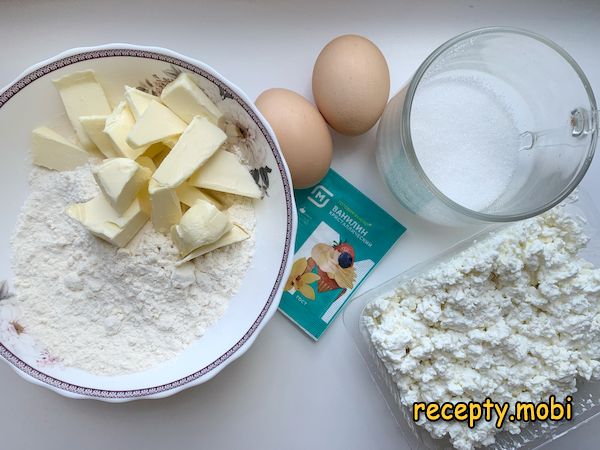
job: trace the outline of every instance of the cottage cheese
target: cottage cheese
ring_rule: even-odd
[[[581,221],[568,215],[561,206],[541,216],[515,224],[475,245],[425,274],[402,285],[394,292],[376,300],[367,306],[363,319],[378,354],[400,390],[402,404],[410,406],[415,402],[484,401],[487,396],[497,402],[546,401],[552,393],[561,401],[576,390],[576,376],[588,379],[600,376],[600,271],[577,254],[587,243]],[[456,448],[464,450],[494,443],[497,430],[492,422],[480,421],[473,430],[458,422],[428,422],[422,417],[419,423],[435,437],[447,436]],[[506,421],[503,428],[518,434],[522,423]]]

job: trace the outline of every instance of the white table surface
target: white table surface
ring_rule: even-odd
[[[181,1],[171,0],[147,2],[119,0],[89,2],[70,0],[51,1],[0,0],[0,86],[5,85],[30,65],[72,47],[118,42],[163,46],[207,62],[243,89],[252,99],[269,87],[288,87],[310,98],[311,67],[322,46],[338,34],[355,33],[366,35],[380,46],[390,65],[393,93],[403,84],[420,63],[435,47],[456,34],[481,26],[508,25],[527,28],[548,36],[567,49],[583,68],[595,89],[600,93],[600,0],[536,1],[453,0],[430,2],[413,0],[381,2],[369,0],[339,2],[327,1]],[[22,380],[6,364],[0,364],[0,449],[86,449],[95,450],[190,448],[233,449],[403,449],[407,447],[339,318],[316,345],[278,313],[269,323],[248,353],[210,382],[167,399],[118,405],[66,399]],[[440,251],[461,234],[423,224],[399,208],[380,180],[374,162],[374,131],[353,139],[335,135],[334,168],[405,224],[409,231],[366,281],[361,292],[378,285],[400,271]],[[598,449],[600,418],[582,426],[546,448]],[[589,192],[600,192],[600,161],[596,158],[583,183]]]

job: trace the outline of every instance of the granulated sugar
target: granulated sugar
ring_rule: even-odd
[[[488,87],[474,79],[454,78],[427,82],[418,88],[413,104],[411,114],[411,135],[418,160],[429,179],[446,196],[465,207],[475,210],[481,210],[492,204],[506,189],[510,182],[517,163],[519,133],[516,127],[513,116],[500,97]]]
[[[15,296],[2,302],[0,308],[10,308],[27,334],[54,359],[66,366],[75,367],[99,374],[114,375],[144,370],[176,356],[199,337],[225,313],[230,299],[237,291],[252,260],[255,245],[252,239],[217,250],[177,268],[179,255],[170,238],[154,231],[149,222],[126,248],[119,249],[95,237],[63,211],[70,204],[88,200],[99,193],[88,166],[70,172],[56,172],[36,167],[32,169],[29,198],[25,202],[13,239],[13,261]],[[255,217],[251,201],[237,198],[228,212],[232,220],[254,235]]]

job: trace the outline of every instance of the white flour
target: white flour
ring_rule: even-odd
[[[496,402],[547,401],[551,393],[560,401],[576,390],[576,378],[600,378],[600,271],[576,255],[587,243],[579,222],[568,215],[559,207],[541,216],[515,224],[469,249],[367,306],[363,319],[379,356],[397,384],[404,405],[411,406],[413,402],[482,401],[487,397]],[[455,448],[466,449],[493,443],[497,432],[493,422],[480,421],[473,430],[458,422],[425,422],[422,416],[420,424],[437,437],[448,435]],[[504,428],[518,434],[522,422],[507,423]]]
[[[72,172],[56,172],[34,167],[31,175],[30,194],[23,208],[13,239],[13,263],[16,296],[5,303],[19,311],[19,322],[35,341],[66,366],[76,367],[98,374],[114,375],[143,370],[154,366],[177,355],[199,337],[224,314],[230,298],[237,290],[252,261],[254,246],[254,239],[217,250],[177,268],[178,253],[170,238],[154,231],[149,223],[125,249],[119,249],[93,236],[64,212],[67,205],[88,200],[99,192],[87,165]],[[255,225],[254,209],[250,201],[239,199],[229,210],[232,221],[238,223],[252,235]]]

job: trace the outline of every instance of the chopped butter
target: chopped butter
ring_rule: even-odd
[[[157,156],[162,153],[168,153],[171,149],[171,147],[169,147],[163,143],[159,142],[154,144],[150,145],[144,153],[144,156],[147,156],[151,158],[155,158]]]
[[[111,114],[107,117],[104,131],[109,137],[113,143],[118,156],[129,158],[133,160],[143,154],[147,147],[145,146],[130,146],[127,141],[127,137],[129,133],[135,125],[135,120],[125,101],[121,101]]]
[[[156,101],[160,102],[160,99],[158,97],[135,88],[129,86],[125,86],[125,99],[133,115],[136,120],[140,118],[143,114],[152,101]]]
[[[227,135],[219,128],[204,117],[195,117],[190,123],[173,148],[166,157],[153,175],[153,179],[165,187],[174,188],[180,185],[187,179],[212,156],[227,139]]]
[[[227,215],[217,209],[215,206],[208,202],[199,200],[195,203],[183,216],[178,224],[172,227],[171,235],[174,242],[180,251],[181,255],[185,256],[200,247],[214,243],[233,227]]]
[[[151,158],[145,155],[144,155],[137,158],[136,161],[139,165],[148,169],[153,173],[156,169],[156,166]]]
[[[255,182],[247,168],[241,163],[235,155],[223,149],[219,149],[189,180],[189,183],[197,187],[209,189],[254,198],[261,198],[261,191]]]
[[[90,150],[94,150],[94,143],[87,134],[79,119],[81,116],[98,115],[107,115],[111,113],[111,108],[107,98],[101,85],[97,82],[94,71],[90,70],[85,70],[71,73],[52,81],[58,90],[70,121],[76,133],[78,138],[85,149]]]
[[[162,143],[172,149],[177,143],[179,139],[179,136],[172,136],[163,140]]]
[[[223,247],[236,243],[241,242],[249,238],[249,234],[236,224],[233,224],[232,228],[227,232],[218,240],[214,243],[205,245],[194,250],[177,263],[181,264]]]
[[[31,148],[32,160],[34,164],[59,171],[65,171],[72,170],[86,163],[89,157],[89,153],[70,142],[65,138],[54,131],[46,127],[40,127],[33,130],[32,135],[32,146]]]
[[[111,205],[118,213],[122,214],[126,211],[136,198],[141,189],[148,183],[152,173],[149,169],[128,158],[114,158],[107,160],[97,167],[94,167],[92,171],[97,183]]]
[[[170,150],[167,146],[165,149],[152,158],[152,159],[157,167],[159,167],[162,163],[168,154]]]
[[[209,194],[203,191],[198,188],[191,185],[185,182],[176,188],[176,192],[181,203],[189,207],[194,206],[195,203],[200,200],[209,202],[219,209],[223,209],[223,205],[216,199]]]
[[[151,178],[148,187],[152,212],[151,214],[153,226],[156,231],[163,233],[168,233],[173,225],[178,224],[182,217],[181,204],[174,189],[165,188]]]
[[[174,81],[165,86],[161,94],[161,100],[166,105],[182,119],[189,123],[196,116],[204,116],[216,125],[220,126],[224,125],[224,117],[222,113],[208,97],[204,92],[192,79],[187,73],[181,73]]]
[[[127,137],[128,144],[133,147],[146,147],[151,144],[167,139],[167,138],[179,135],[185,130],[187,124],[183,121],[169,109],[157,101],[152,101],[135,124]]]
[[[122,215],[114,210],[104,195],[100,195],[85,203],[71,205],[66,209],[69,216],[78,221],[92,233],[98,237],[103,239],[116,246],[123,247],[132,239],[148,220],[148,215],[144,210],[140,201],[137,198],[126,211]]]
[[[102,154],[108,158],[116,157],[117,153],[112,140],[104,131],[108,115],[91,115],[89,116],[82,116],[78,119],[89,137],[98,148]]]

